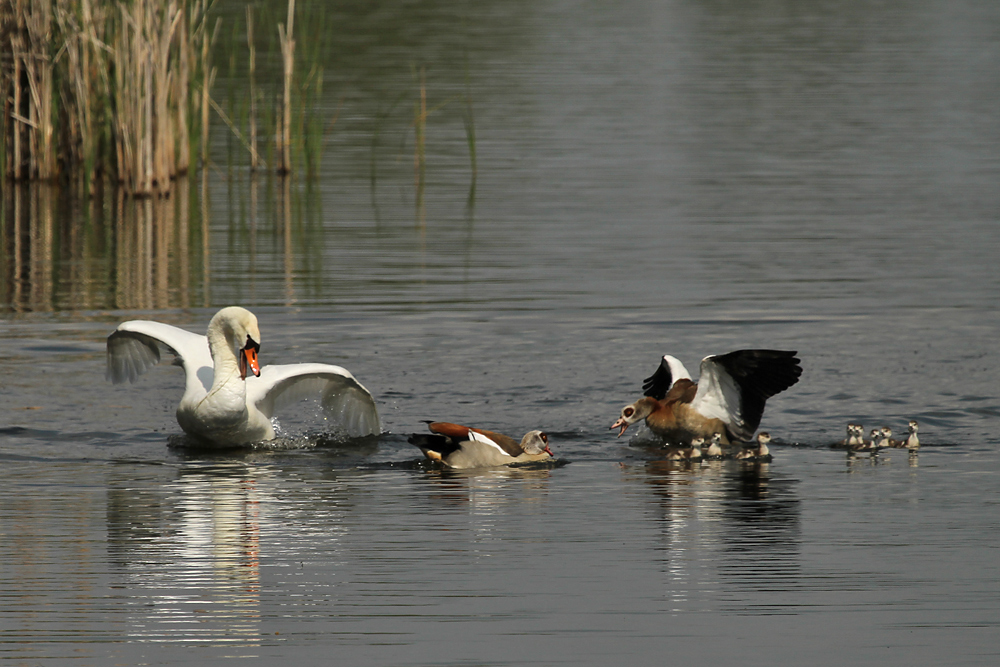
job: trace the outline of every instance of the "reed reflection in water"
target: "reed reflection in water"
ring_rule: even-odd
[[[323,229],[303,222],[303,216],[316,216],[314,196],[303,206],[292,205],[297,194],[289,178],[231,178],[226,209],[231,217],[228,228],[212,232],[212,186],[204,173],[200,180],[179,179],[171,197],[133,199],[120,190],[106,191],[88,199],[71,197],[57,186],[46,184],[7,184],[0,199],[0,312],[27,313],[110,309],[135,310],[206,307],[212,305],[213,244],[226,243],[221,272],[231,268],[245,279],[238,281],[238,291],[254,293],[256,276],[280,274],[282,288],[271,300],[289,306],[299,300],[296,276],[316,271],[321,263],[315,255],[322,246],[315,238]],[[224,238],[212,238],[222,230]]]

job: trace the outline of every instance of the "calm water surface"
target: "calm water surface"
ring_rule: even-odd
[[[992,3],[624,3],[611,8],[552,2],[377,11],[360,2],[327,14],[336,36],[325,45],[325,112],[340,110],[317,180],[284,182],[226,169],[229,138],[216,131],[216,167],[165,202],[76,201],[53,190],[4,187],[0,221],[0,661],[16,665],[231,663],[233,658],[375,665],[635,664],[995,665],[1000,653],[1000,506],[998,313],[1000,228],[1000,9]],[[264,362],[326,361],[346,366],[376,395],[386,434],[370,441],[342,443],[325,436],[308,402],[282,415],[283,438],[248,451],[208,452],[186,448],[173,415],[181,390],[180,371],[164,365],[128,388],[104,381],[104,338],[121,320],[147,317],[202,331],[216,308],[234,303],[250,306],[261,319]],[[798,385],[770,401],[761,426],[778,439],[771,464],[673,465],[637,441],[616,440],[608,427],[666,352],[694,367],[705,354],[759,346],[798,350],[806,371]],[[469,422],[517,435],[535,427],[549,431],[559,462],[547,467],[454,474],[426,468],[405,439],[425,418]],[[904,432],[910,418],[921,421],[921,454],[850,460],[829,448],[850,420]],[[412,106],[418,68],[425,67],[429,105],[426,181],[414,180]],[[473,177],[463,116],[472,100],[478,169]],[[220,14],[236,21],[243,8],[222,3]]]

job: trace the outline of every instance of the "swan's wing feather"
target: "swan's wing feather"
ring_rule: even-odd
[[[677,380],[682,379],[691,379],[687,370],[679,360],[670,355],[665,355],[662,359],[660,365],[654,374],[644,380],[643,389],[645,395],[659,400],[663,399]]]
[[[107,377],[115,384],[134,382],[150,368],[160,362],[162,350],[174,355],[174,364],[184,367],[187,378],[199,381],[207,389],[211,386],[213,362],[206,337],[167,324],[144,320],[135,320],[123,323],[107,338]]]
[[[735,437],[748,440],[760,424],[766,400],[796,383],[802,371],[796,352],[760,349],[736,350],[724,355],[709,356],[703,359],[697,392],[691,406],[704,416],[718,418],[726,424]]]
[[[259,377],[247,377],[247,400],[252,403],[269,419],[273,417],[276,410],[283,406],[305,398],[319,398],[328,417],[351,438],[381,433],[381,425],[374,399],[368,390],[356,380],[350,372],[340,366],[312,363],[264,366]]]

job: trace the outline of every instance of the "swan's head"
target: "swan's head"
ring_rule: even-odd
[[[546,453],[550,456],[554,456],[548,445],[549,440],[547,434],[539,430],[534,430],[529,432],[522,438],[521,445],[524,452],[528,454],[535,455]]]
[[[241,379],[245,379],[248,372],[252,372],[254,376],[260,376],[260,368],[258,358],[261,339],[256,316],[246,309],[241,307],[234,306],[221,309],[214,317],[209,324],[208,332],[210,341],[214,338],[213,334],[223,336],[231,353],[237,358]]]
[[[621,412],[620,417],[609,429],[621,428],[617,437],[621,437],[630,425],[639,421],[643,420],[654,411],[654,406],[653,399],[646,397],[630,405],[624,407]]]

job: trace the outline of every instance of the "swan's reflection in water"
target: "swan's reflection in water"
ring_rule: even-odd
[[[800,502],[795,493],[795,480],[773,476],[770,464],[727,461],[697,463],[666,461],[648,461],[643,467],[626,468],[626,475],[651,492],[647,497],[652,507],[652,518],[659,525],[665,598],[674,612],[695,610],[707,605],[743,612],[761,613],[763,607],[781,607],[782,602],[769,599],[765,592],[785,590],[800,578]],[[727,594],[725,600],[717,599],[723,589]]]
[[[108,518],[110,558],[122,571],[121,583],[132,611],[129,616],[128,636],[131,641],[198,643],[213,645],[257,646],[260,635],[260,513],[257,486],[258,469],[251,476],[246,466],[214,464],[211,468],[183,469],[177,477],[158,486],[146,480],[136,486],[126,481],[113,482],[109,490]]]

